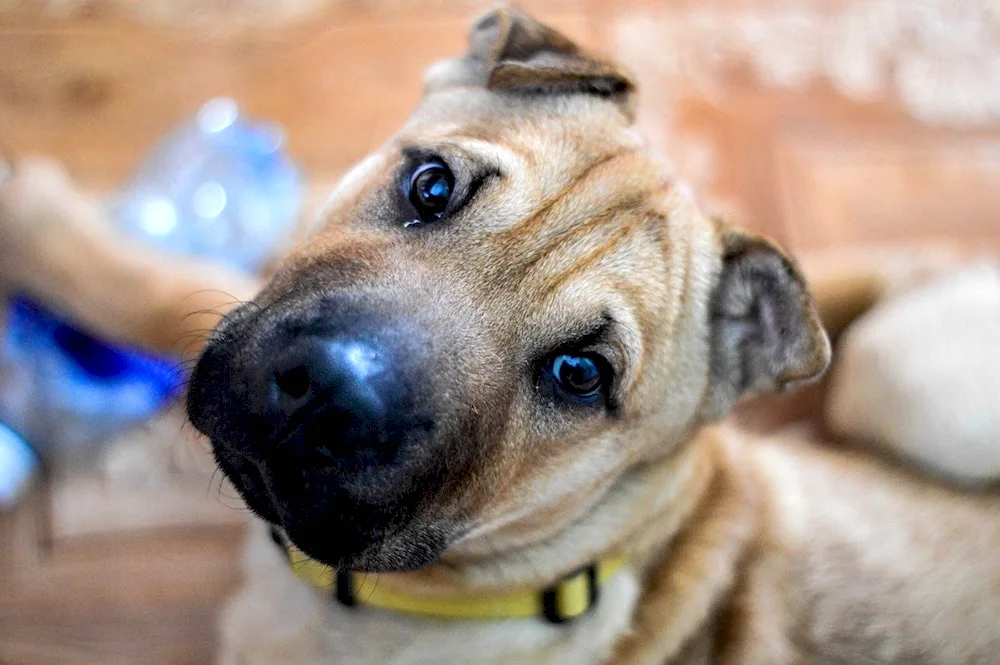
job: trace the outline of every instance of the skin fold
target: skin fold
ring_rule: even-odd
[[[817,267],[811,294],[801,268],[773,243],[701,214],[688,190],[648,150],[632,125],[633,80],[620,66],[584,49],[514,9],[497,9],[473,24],[468,53],[430,68],[423,102],[399,133],[344,178],[309,239],[283,257],[272,279],[250,303],[232,311],[205,350],[188,399],[193,423],[212,439],[220,463],[253,509],[286,529],[293,541],[321,560],[370,574],[389,590],[434,596],[544,586],[603,556],[623,556],[629,564],[608,582],[592,612],[566,625],[535,620],[437,621],[366,608],[345,608],[295,579],[261,523],[252,528],[246,556],[247,583],[225,612],[221,660],[224,664],[431,663],[991,663],[1000,649],[999,499],[994,491],[961,492],[892,463],[792,436],[759,438],[720,423],[733,405],[749,397],[792,389],[821,375],[831,359],[823,321],[836,334],[880,299],[894,281],[891,265],[871,255]],[[413,381],[433,428],[405,442],[408,457],[370,466],[361,491],[346,481],[354,467],[332,475],[299,462],[300,449],[336,445],[330,434],[307,426],[295,430],[295,447],[276,447],[244,410],[250,379],[280,351],[289,329],[317,319],[338,329],[390,331],[378,338],[406,351],[399,381]],[[90,308],[120,268],[129,265],[128,251],[96,233],[79,251],[108,252],[107,272],[69,267],[82,282],[69,291],[56,270],[19,270],[7,273],[113,333],[167,349],[172,343],[146,329],[147,320],[170,320],[191,280],[232,278],[163,264],[160,299],[132,298],[128,313]],[[606,356],[615,373],[599,406],[568,406],[545,384],[545,355],[580,346]],[[415,166],[434,158],[450,165],[463,206],[439,221],[415,224],[398,190]],[[65,252],[36,238],[29,246],[36,266],[51,266]],[[291,466],[299,486],[268,476],[276,465]],[[262,479],[245,479],[234,468],[253,459]],[[244,298],[254,285],[237,279],[225,286]],[[897,265],[931,266],[934,259],[900,256]]]

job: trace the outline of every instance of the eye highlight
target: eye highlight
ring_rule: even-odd
[[[547,366],[547,370],[559,392],[564,396],[575,401],[589,404],[602,401],[611,374],[609,365],[600,355],[590,353],[578,354],[564,353],[553,356]]]
[[[406,195],[417,215],[417,219],[407,222],[405,226],[436,221],[442,218],[446,212],[454,190],[455,180],[451,171],[440,159],[428,159],[417,166],[411,174],[406,184]]]

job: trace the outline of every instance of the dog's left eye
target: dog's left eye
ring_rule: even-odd
[[[560,354],[553,357],[548,366],[549,372],[562,393],[576,400],[588,403],[596,402],[601,398],[610,374],[607,364],[603,358],[594,354]]]
[[[419,218],[417,222],[430,222],[438,220],[445,214],[454,189],[454,176],[448,167],[442,162],[438,160],[429,160],[417,166],[409,177],[406,194]]]

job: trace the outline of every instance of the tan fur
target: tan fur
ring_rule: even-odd
[[[582,56],[531,23],[522,34],[516,26],[528,18],[505,10],[473,34],[472,48],[522,59],[501,78],[502,94],[481,85],[483,59],[449,61],[431,68],[425,101],[400,133],[350,175],[328,206],[313,238],[291,253],[257,301],[265,307],[298,288],[331,288],[316,276],[356,284],[359,294],[414,304],[452,352],[453,400],[503,424],[484,431],[477,467],[436,506],[451,519],[468,519],[467,530],[436,562],[412,573],[379,573],[378,583],[406,592],[441,595],[514,587],[539,587],[604,555],[623,554],[630,563],[608,583],[594,612],[563,627],[536,620],[440,622],[365,608],[346,610],[295,579],[261,527],[250,536],[247,585],[229,607],[224,621],[223,664],[612,663],[836,664],[843,663],[991,663],[1000,651],[1000,514],[996,493],[966,494],[852,452],[831,450],[799,437],[758,440],[710,422],[730,405],[711,360],[719,333],[716,294],[731,262],[749,253],[780,258],[773,246],[701,216],[685,187],[661,171],[631,127],[628,98],[547,92],[594,75],[626,95],[632,83],[602,59]],[[555,415],[539,405],[528,380],[508,367],[531,355],[527,344],[559,343],[565,330],[606,310],[618,326],[608,352],[621,364],[618,417]],[[427,232],[418,244],[386,221],[382,194],[392,190],[404,146],[431,146],[502,171],[453,225]],[[830,351],[794,264],[782,258],[781,273],[798,296],[794,351],[774,375],[745,387],[751,393],[785,388],[822,370]],[[886,283],[878,266],[828,276],[819,308],[841,327],[875,301]],[[726,305],[739,317],[740,288]],[[535,56],[539,40],[558,50]],[[531,68],[545,69],[540,83]]]
[[[79,189],[58,163],[46,158],[24,157],[7,166],[0,157],[0,291],[26,291],[72,316],[75,320],[102,335],[124,342],[137,343],[158,351],[182,354],[197,354],[208,333],[227,309],[254,294],[259,287],[255,279],[204,261],[163,255],[145,246],[123,238],[98,204]]]
[[[994,600],[998,568],[988,566],[990,548],[1000,545],[996,497],[966,497],[855,456],[817,450],[805,442],[751,441],[732,431],[695,430],[709,406],[707,306],[725,255],[765,244],[701,217],[685,188],[659,169],[629,126],[628,109],[584,96],[501,98],[473,83],[467,60],[438,64],[427,75],[428,96],[403,130],[354,175],[309,245],[291,254],[263,299],[265,304],[321,265],[336,265],[346,251],[360,257],[380,284],[417,283],[437,294],[420,305],[469,337],[462,353],[488,360],[571,325],[575,317],[602,305],[623,325],[618,350],[624,357],[622,420],[584,436],[550,436],[533,422],[529,396],[515,396],[503,437],[475,471],[477,480],[450,498],[462,513],[476,514],[475,526],[434,564],[412,573],[379,574],[379,585],[429,595],[544,584],[604,554],[626,554],[632,565],[609,585],[612,598],[596,614],[557,630],[532,621],[439,623],[364,608],[353,613],[313,598],[314,614],[278,643],[287,662],[694,663],[901,662],[983,662],[997,646]],[[501,169],[505,179],[486,189],[457,223],[417,248],[360,229],[365,201],[384,189],[401,145],[444,146]],[[261,609],[276,575],[295,586],[259,534],[253,547],[273,568],[256,576],[228,614],[226,654],[235,662],[276,662],[278,654],[263,643],[271,610]],[[874,262],[843,272],[820,271],[822,311],[838,330],[876,301],[891,281],[883,265]],[[822,335],[803,352],[798,371],[776,378],[771,390],[815,374],[827,361]],[[978,543],[974,554],[951,555],[947,545],[963,532]],[[608,72],[587,55],[568,69],[570,77]],[[519,19],[501,11],[499,40]],[[483,395],[490,389],[485,371],[472,364],[466,370],[481,378]],[[614,594],[639,581],[640,597]],[[517,67],[517,81],[532,80],[530,68]],[[958,625],[969,625],[974,635],[954,637]],[[564,75],[546,71],[542,86]],[[311,645],[308,655],[291,647],[298,642]],[[490,45],[489,58],[507,47]]]

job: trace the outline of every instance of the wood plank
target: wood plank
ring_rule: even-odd
[[[973,246],[1000,248],[1000,136],[923,137],[910,134],[893,136],[893,131],[853,132],[849,136],[819,135],[809,132],[786,132],[777,143],[777,178],[784,222],[795,247],[811,249],[860,243],[902,242],[937,237]]]
[[[161,135],[215,94],[233,95],[252,115],[284,124],[292,152],[311,180],[308,209],[315,210],[338,175],[396,130],[420,98],[422,70],[432,61],[462,52],[469,19],[491,4],[490,0],[334,0],[313,16],[306,9],[317,0],[278,4],[247,0],[168,2],[164,0],[0,0],[0,152],[38,151],[60,157],[87,186],[101,192],[116,189]],[[677,16],[706,7],[690,0],[627,0],[613,5],[597,0],[540,0],[522,3],[582,42],[624,58],[638,76],[640,126],[650,134],[654,147],[675,158],[682,172],[717,209],[731,210],[752,228],[800,248],[945,235],[973,244],[1000,242],[1000,122],[971,131],[923,125],[885,94],[863,102],[847,99],[821,79],[775,87],[738,58],[715,70],[728,43],[671,41]],[[215,619],[226,596],[238,585],[243,514],[218,504],[205,486],[141,487],[141,474],[126,466],[122,472],[67,476],[37,493],[13,515],[0,515],[0,664],[13,665],[60,663],[137,663],[172,665],[212,662],[216,641]],[[823,382],[807,391],[741,407],[738,421],[761,432],[818,418],[825,388]],[[736,0],[715,4],[721,24],[736,26],[752,5]],[[824,3],[831,16],[846,3]]]

